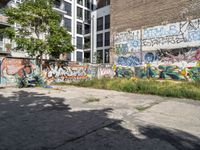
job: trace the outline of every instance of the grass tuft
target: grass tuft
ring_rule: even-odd
[[[98,98],[90,97],[89,99],[88,97],[84,103],[90,103],[95,102],[99,102],[101,100]]]

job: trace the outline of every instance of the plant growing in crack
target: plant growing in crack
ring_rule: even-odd
[[[90,103],[95,102],[99,102],[101,100],[99,98],[90,97],[85,99],[87,100],[83,102],[85,103]]]

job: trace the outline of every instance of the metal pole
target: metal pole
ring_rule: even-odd
[[[142,65],[143,61],[143,49],[142,51],[143,47],[142,45],[143,41],[143,34],[142,36],[143,32],[143,26],[140,30],[140,52],[141,62]]]
[[[92,32],[91,30],[92,34],[92,40],[91,44],[92,42],[91,51],[91,63],[95,62],[93,61],[94,49],[94,40],[95,42],[94,37],[94,14],[92,17],[92,30],[91,28]]]

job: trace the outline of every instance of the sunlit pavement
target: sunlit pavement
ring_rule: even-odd
[[[191,100],[170,98],[165,98],[156,96],[146,95],[130,94],[120,92],[72,87],[58,87],[54,89],[36,88],[27,88],[23,89],[11,88],[6,88],[0,89],[0,150],[196,150],[200,149],[200,102]]]

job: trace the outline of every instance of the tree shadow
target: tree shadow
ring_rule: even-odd
[[[0,150],[131,150],[135,149],[146,150],[164,150],[162,149],[171,150],[197,150],[200,146],[200,139],[190,134],[176,130],[171,131],[163,128],[152,126],[138,126],[140,132],[145,138],[139,138],[133,134],[131,130],[124,128],[121,124],[123,120],[110,119],[107,114],[113,111],[111,108],[100,110],[85,110],[75,111],[66,103],[66,99],[64,98],[55,97],[35,92],[29,92],[21,90],[21,91],[14,92],[9,96],[0,95]]]

